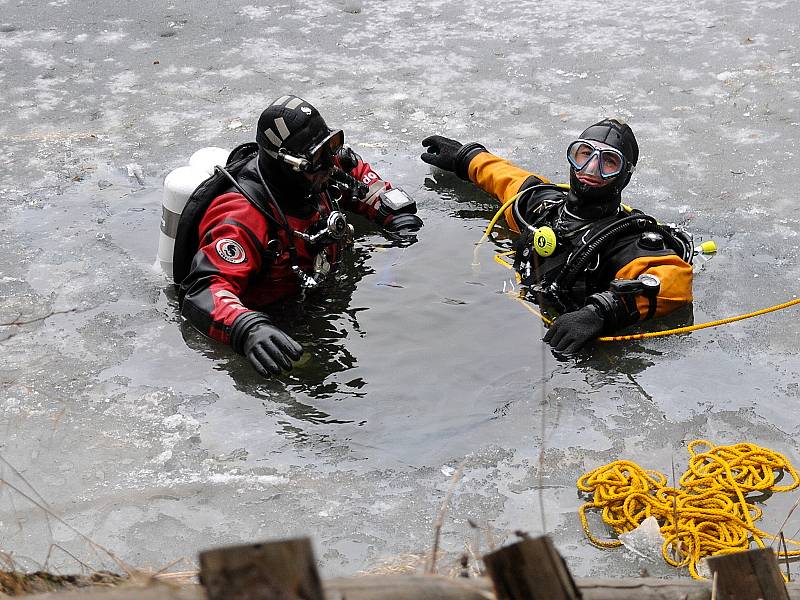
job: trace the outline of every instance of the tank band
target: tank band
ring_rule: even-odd
[[[172,211],[171,211],[162,205],[162,216],[160,229],[162,233],[169,237],[174,239],[177,233],[179,220],[181,215]]]

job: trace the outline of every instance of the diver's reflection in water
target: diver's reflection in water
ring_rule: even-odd
[[[263,401],[269,412],[273,412],[277,403],[287,417],[316,424],[349,423],[298,399],[328,399],[335,396],[362,397],[366,392],[361,390],[367,383],[360,380],[347,382],[345,389],[333,376],[357,367],[356,357],[348,350],[347,339],[349,335],[362,333],[358,318],[360,312],[370,307],[351,307],[352,297],[358,283],[366,275],[374,273],[373,269],[366,264],[371,254],[362,241],[345,254],[337,274],[325,286],[302,301],[296,300],[278,303],[265,309],[277,326],[287,332],[304,347],[304,354],[291,371],[280,376],[266,379],[257,374],[246,358],[233,352],[230,347],[216,342],[200,334],[187,322],[182,322],[181,331],[187,346],[200,352],[214,362],[216,369],[229,372],[237,390]],[[413,235],[395,239],[381,239],[381,245],[398,246],[408,245],[417,241]],[[297,437],[299,433],[293,428],[292,434]]]
[[[451,216],[461,219],[485,219],[487,224],[500,206],[495,199],[472,184],[451,176],[443,176],[441,181],[429,176],[424,179],[424,188],[434,194],[440,200],[450,200],[456,202],[460,205],[469,204],[469,208],[459,208],[452,211]]]
[[[549,348],[544,342],[540,342],[545,352],[549,351],[555,360],[564,367],[573,366],[585,375],[594,386],[612,385],[620,381],[620,376],[627,380],[655,365],[666,352],[656,349],[660,344],[645,340],[596,341],[574,354],[563,354]],[[642,333],[662,331],[693,325],[693,304],[688,304],[657,320],[635,325],[615,333],[618,335],[632,335]]]
[[[614,374],[636,375],[641,373],[654,364],[665,353],[654,348],[655,344],[646,340],[627,340],[623,341],[596,342],[594,346],[582,351],[580,355],[583,359],[579,361],[579,365],[590,367],[613,378]],[[655,321],[648,321],[643,324],[630,327],[617,333],[619,335],[631,335],[641,333],[664,331],[694,325],[693,304],[687,304],[666,315],[661,317]],[[572,356],[563,360],[574,360]],[[691,335],[687,333],[680,337]]]
[[[181,332],[188,347],[199,352],[214,364],[214,369],[227,372],[233,380],[236,388],[252,397],[260,399],[269,413],[274,413],[274,405],[281,405],[281,409],[288,417],[313,423],[324,423],[329,421],[330,415],[312,406],[297,401],[290,391],[286,376],[264,379],[254,371],[245,357],[235,354],[230,347],[203,336],[185,320],[181,325]]]

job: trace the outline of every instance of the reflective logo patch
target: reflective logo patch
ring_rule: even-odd
[[[247,259],[244,249],[239,243],[231,239],[224,238],[217,241],[215,245],[216,251],[223,260],[233,264],[239,264],[245,262]]]

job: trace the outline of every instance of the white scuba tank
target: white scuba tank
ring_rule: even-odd
[[[230,154],[230,150],[217,147],[206,147],[198,150],[190,157],[189,162],[190,166],[199,168],[207,172],[209,176],[214,174],[214,166],[225,166],[227,159]]]
[[[189,198],[196,188],[213,174],[215,165],[224,166],[230,151],[217,147],[207,147],[194,152],[189,161],[189,165],[176,168],[167,175],[164,181],[162,201],[162,212],[156,265],[171,281],[173,277],[173,259],[175,238],[181,213]]]

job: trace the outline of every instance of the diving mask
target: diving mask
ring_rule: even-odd
[[[576,172],[586,168],[594,157],[598,157],[597,174],[604,180],[614,178],[626,169],[627,161],[621,151],[606,145],[599,147],[597,142],[582,139],[578,139],[571,143],[567,150],[567,159]]]
[[[315,173],[333,167],[333,158],[335,154],[344,144],[344,134],[342,130],[337,130],[331,132],[309,148],[302,156],[298,156],[283,148],[279,149],[277,153],[278,159],[291,166],[294,171],[308,173]]]

